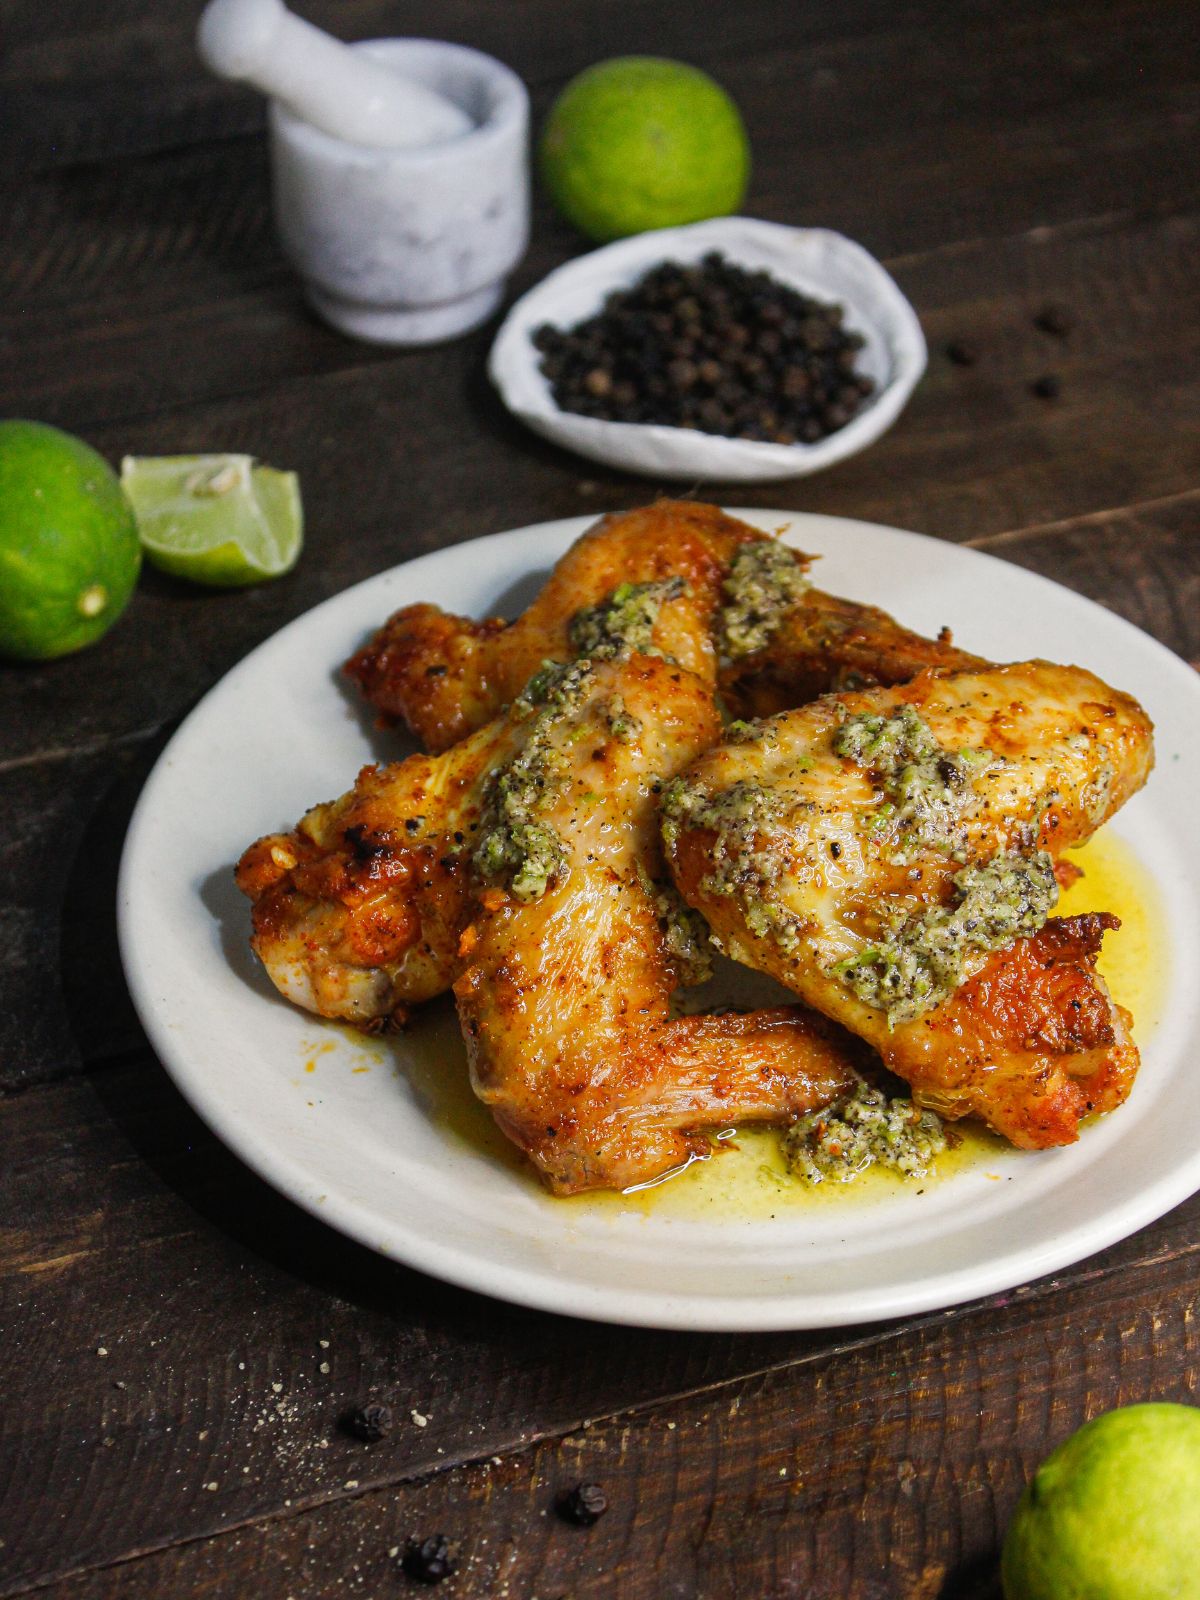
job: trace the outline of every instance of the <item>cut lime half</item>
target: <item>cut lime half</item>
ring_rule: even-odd
[[[233,454],[124,458],[120,478],[135,513],[141,544],[150,563],[174,575],[214,587],[245,586],[284,574],[296,564],[303,543],[303,515],[297,474],[255,464],[252,456]]]

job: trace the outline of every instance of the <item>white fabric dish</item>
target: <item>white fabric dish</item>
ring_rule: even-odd
[[[476,540],[408,562],[328,600],[265,642],[216,685],[179,728],[148,780],[129,829],[118,888],[121,952],[131,992],[154,1048],[176,1084],[219,1136],[260,1175],[317,1217],[382,1254],[462,1286],[543,1310],[637,1325],[703,1330],[799,1328],[854,1323],[924,1311],[1005,1289],[1089,1255],[1153,1220],[1200,1186],[1200,1076],[1194,1066],[1200,1019],[1200,858],[1194,823],[1200,678],[1163,647],[1111,613],[1018,567],[931,539],[839,518],[764,510],[736,513],[821,557],[820,583],[833,592],[884,605],[927,635],[950,622],[963,646],[993,658],[1038,654],[1087,666],[1142,700],[1157,724],[1158,770],[1111,826],[1127,842],[1158,886],[1172,967],[1159,1024],[1142,1040],[1143,1066],[1129,1102],[1065,1150],[997,1152],[995,1160],[877,1203],[795,1210],[766,1221],[708,1214],[689,1220],[613,1205],[599,1211],[548,1196],[527,1173],[440,1117],[428,1086],[448,1074],[465,1084],[466,1056],[451,1011],[386,1040],[365,1041],[285,1003],[248,950],[249,908],[232,883],[232,864],[255,836],[293,824],[310,805],[344,791],[364,763],[401,754],[402,740],[377,733],[337,669],[393,608],[420,599],[478,616],[518,610],[589,519],[575,517]]]
[[[793,227],[734,216],[638,235],[592,252],[553,271],[513,306],[495,339],[489,360],[489,374],[507,407],[536,432],[592,460],[650,477],[691,481],[768,482],[814,473],[863,449],[893,425],[926,367],[926,345],[916,313],[885,269],[862,247],[834,231]],[[668,259],[692,264],[714,249],[745,269],[769,271],[775,278],[819,300],[843,304],[846,326],[866,339],[858,365],[877,385],[861,411],[844,427],[816,443],[788,445],[735,439],[662,425],[615,423],[564,412],[554,401],[531,335],[545,323],[568,329],[598,311],[609,291],[630,285],[654,265]]]

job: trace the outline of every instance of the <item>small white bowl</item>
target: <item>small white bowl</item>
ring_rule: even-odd
[[[888,273],[863,247],[830,230],[797,228],[735,216],[640,234],[596,250],[555,270],[514,305],[498,333],[489,357],[489,374],[507,407],[538,433],[590,459],[655,478],[763,483],[812,473],[852,455],[874,441],[894,422],[926,367],[926,345],[916,313]],[[858,367],[875,381],[876,389],[850,423],[815,444],[786,445],[737,439],[664,425],[609,422],[566,412],[555,403],[531,335],[545,323],[569,329],[599,311],[608,292],[633,284],[651,267],[666,260],[692,263],[717,250],[733,263],[751,270],[766,269],[773,277],[821,301],[843,304],[846,327],[864,336]]]

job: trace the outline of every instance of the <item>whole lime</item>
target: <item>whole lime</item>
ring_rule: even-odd
[[[1039,1468],[1017,1507],[1003,1548],[1002,1571],[1005,1600],[1197,1600],[1200,1595],[1200,1407],[1161,1403],[1118,1408],[1093,1419],[1060,1445]]]
[[[0,421],[0,655],[36,661],[67,654],[94,642],[108,630],[126,606],[140,570],[141,552],[133,514],[114,472],[97,452],[80,440],[50,425],[20,420]]]
[[[600,241],[732,213],[742,202],[749,174],[749,145],[739,110],[723,89],[704,72],[685,64],[661,58],[632,56],[612,59],[587,68],[566,86],[551,107],[539,141],[541,174],[552,197],[571,222],[592,238]]]

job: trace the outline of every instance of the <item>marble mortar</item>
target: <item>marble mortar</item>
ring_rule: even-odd
[[[283,250],[302,278],[309,301],[323,318],[346,335],[381,344],[420,345],[451,338],[481,324],[501,303],[507,276],[527,248],[529,233],[529,97],[519,77],[498,61],[468,47],[428,40],[386,38],[354,46],[443,94],[466,110],[476,125],[468,135],[410,150],[375,148],[341,141],[300,120],[275,101],[269,117],[274,210]]]

